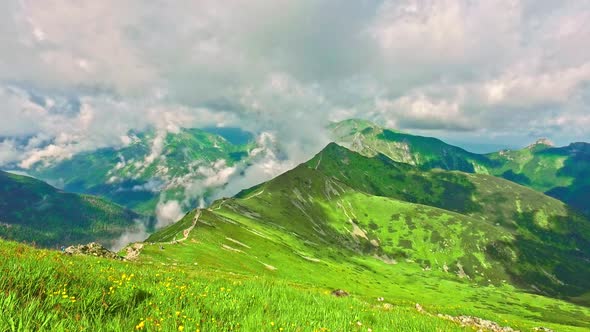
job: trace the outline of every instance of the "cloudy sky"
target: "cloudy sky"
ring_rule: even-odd
[[[564,146],[571,141],[590,141],[590,20],[590,0],[397,0],[393,1],[361,0],[223,0],[164,1],[160,0],[2,0],[0,10],[0,164],[67,156],[80,151],[125,144],[122,138],[131,129],[217,126],[240,126],[256,132],[273,131],[287,144],[315,147],[324,141],[319,129],[329,121],[353,117],[367,118],[388,126],[420,134],[445,138],[454,142],[474,142],[522,146],[543,135]]]

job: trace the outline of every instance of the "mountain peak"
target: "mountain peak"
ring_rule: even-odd
[[[355,118],[351,118],[353,119],[348,119],[336,122],[331,123],[328,128],[335,132],[343,133],[347,133],[347,134],[359,132],[364,130],[368,128],[380,128],[378,125],[368,120],[361,119]]]
[[[337,126],[340,125],[352,125],[366,127],[377,127],[377,125],[373,122],[365,119],[357,118],[352,118],[344,120],[335,122],[333,124]]]
[[[320,157],[324,156],[338,155],[345,154],[353,152],[335,142],[331,142],[325,146],[316,156],[322,158]]]
[[[526,147],[529,149],[541,147],[553,147],[555,146],[554,143],[547,138],[539,138],[532,144]]]

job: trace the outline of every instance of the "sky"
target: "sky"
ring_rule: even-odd
[[[290,0],[195,0],[191,1],[135,0],[4,0],[0,4],[0,166],[16,162],[25,168],[37,162],[66,158],[82,151],[126,144],[128,131],[155,128],[165,132],[184,127],[237,126],[256,133],[272,134],[292,160],[300,160],[319,150],[327,140],[322,128],[331,121],[354,117],[368,119],[392,128],[466,144],[492,146],[524,146],[543,136],[562,146],[574,141],[590,141],[590,12],[589,0],[398,0],[394,1]]]

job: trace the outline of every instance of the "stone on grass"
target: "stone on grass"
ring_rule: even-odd
[[[345,297],[349,296],[349,293],[344,290],[340,289],[338,289],[331,292],[331,295],[338,297]]]
[[[120,260],[124,259],[117,254],[107,249],[98,243],[93,242],[85,245],[76,245],[68,247],[64,250],[64,254],[69,255],[82,255],[99,257]]]

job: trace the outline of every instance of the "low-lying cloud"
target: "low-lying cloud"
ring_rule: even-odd
[[[256,138],[256,147],[252,149],[244,160],[231,165],[226,160],[220,159],[212,162],[196,161],[196,167],[188,165],[186,173],[180,176],[171,178],[163,188],[174,188],[183,190],[182,199],[168,197],[166,191],[162,193],[156,211],[158,222],[157,227],[163,227],[176,221],[187,212],[197,207],[203,208],[207,206],[213,201],[223,197],[231,197],[240,191],[271,179],[305,161],[317,152],[317,147],[327,144],[329,140],[321,135],[316,136],[317,141],[307,145],[282,144],[276,137],[276,133],[263,132]]]

